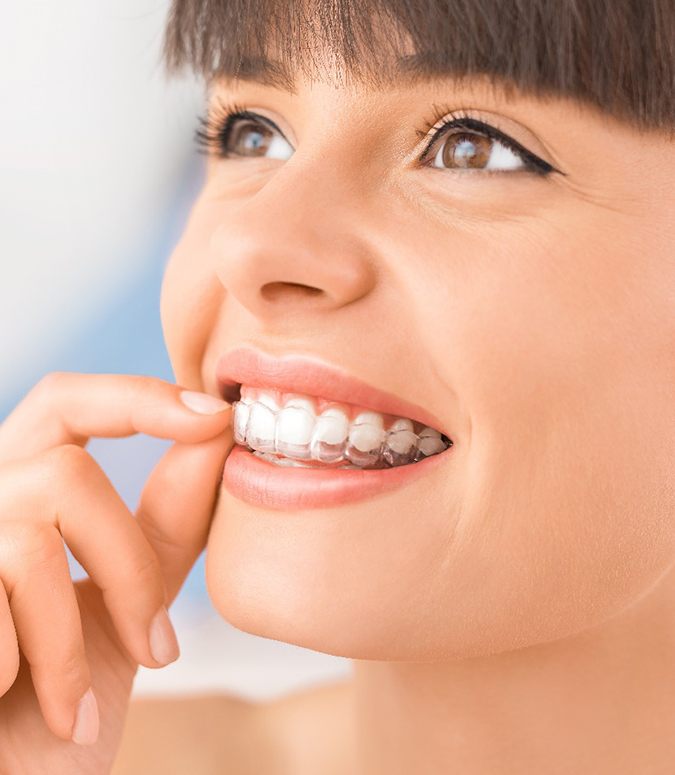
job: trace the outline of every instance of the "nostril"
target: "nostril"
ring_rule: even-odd
[[[266,301],[273,301],[285,297],[292,299],[301,299],[308,296],[315,296],[323,294],[323,290],[319,288],[298,283],[290,282],[274,282],[266,284],[260,291]]]

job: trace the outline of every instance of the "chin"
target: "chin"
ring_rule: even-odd
[[[565,477],[555,477],[561,460],[551,461],[555,471],[541,483],[533,482],[529,466],[497,468],[484,459],[477,487],[480,497],[471,497],[441,470],[436,475],[363,501],[333,508],[281,512],[247,504],[222,488],[211,528],[206,555],[206,582],[211,602],[223,618],[240,631],[345,658],[387,661],[445,661],[492,655],[565,639],[604,624],[635,604],[663,578],[675,555],[675,530],[642,499],[642,509],[632,508],[641,491],[628,475],[617,480],[615,507],[599,511],[591,495],[605,474],[589,469],[586,459],[574,458],[579,468],[574,490]]]
[[[356,659],[395,660],[434,659],[435,652],[419,630],[419,619],[430,612],[425,602],[430,553],[438,554],[438,538],[419,529],[419,511],[410,506],[421,494],[416,489],[404,498],[390,494],[350,507],[285,513],[260,509],[240,501],[223,492],[211,527],[206,553],[206,580],[209,597],[221,617],[241,631],[332,655]]]
[[[391,495],[346,508],[283,513],[256,508],[223,493],[210,532],[206,555],[206,579],[209,596],[216,610],[231,625],[244,632],[344,658],[387,661],[431,661],[468,658],[522,644],[511,617],[495,615],[498,606],[483,604],[480,594],[453,593],[453,577],[464,576],[463,587],[479,588],[480,582],[467,577],[473,562],[460,566],[441,584],[438,572],[449,573],[442,557],[448,546],[432,528],[434,520],[421,529],[418,491],[402,497]],[[441,517],[440,505],[434,510],[427,497],[426,506]]]

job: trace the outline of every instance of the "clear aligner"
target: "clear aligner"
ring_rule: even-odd
[[[316,417],[305,405],[304,400],[296,400],[279,409],[275,409],[260,401],[234,401],[234,442],[246,446],[260,457],[270,457],[284,465],[302,465],[302,461],[314,461],[346,468],[375,469],[388,468],[414,463],[443,451],[452,445],[452,441],[432,428],[424,427],[416,434],[412,421],[402,418],[395,420],[386,432],[375,414],[370,412],[372,421],[350,423],[345,415],[337,409],[328,409]],[[275,455],[283,455],[288,461]]]

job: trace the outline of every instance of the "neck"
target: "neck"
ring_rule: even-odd
[[[487,657],[425,663],[354,660],[354,696],[356,704],[358,774],[367,775],[447,774],[449,768],[464,775],[499,775],[508,773],[545,772],[550,775],[574,772],[610,772],[614,775],[668,771],[675,756],[672,723],[675,710],[675,579],[671,573],[645,597],[604,624],[569,638]]]

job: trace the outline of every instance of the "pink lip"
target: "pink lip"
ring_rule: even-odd
[[[429,473],[438,465],[444,463],[452,448],[413,464],[385,469],[363,470],[345,469],[319,469],[279,466],[254,456],[246,447],[235,445],[227,458],[223,473],[223,485],[235,497],[256,506],[279,510],[297,510],[335,506],[376,496],[380,493],[396,489]],[[440,421],[422,407],[375,388],[343,371],[313,357],[287,355],[279,359],[249,347],[240,347],[225,354],[217,363],[216,378],[220,394],[225,396],[228,388],[241,384],[312,395],[418,421],[442,431]]]
[[[453,447],[413,464],[385,469],[367,470],[329,470],[281,467],[256,457],[243,446],[235,445],[226,460],[223,475],[223,486],[236,498],[255,506],[281,511],[331,507],[374,497],[379,494],[397,489],[429,473],[447,461]]]
[[[348,403],[385,414],[389,414],[418,421],[438,430],[453,440],[453,435],[444,430],[441,421],[423,407],[371,386],[346,372],[312,357],[293,355],[276,358],[251,347],[239,347],[228,352],[218,360],[216,367],[216,378],[220,394],[225,395],[226,388],[241,384],[253,387],[269,388],[289,392],[297,392],[319,397],[332,401]]]

